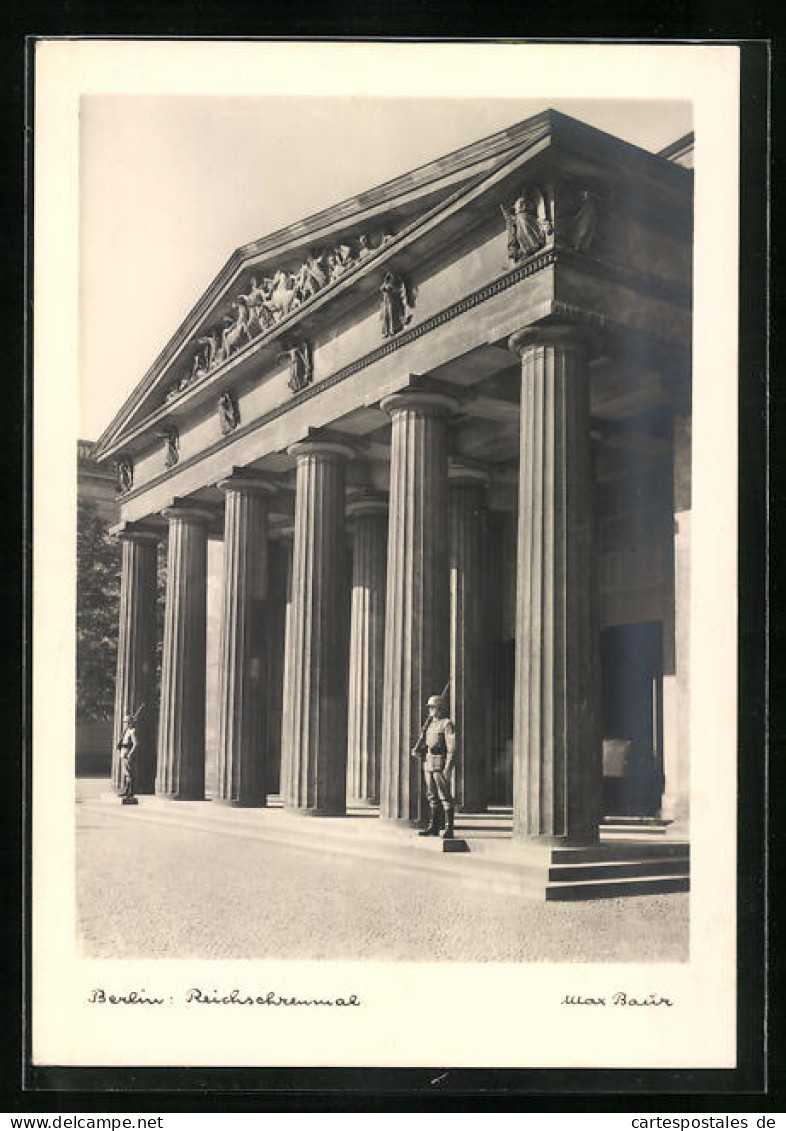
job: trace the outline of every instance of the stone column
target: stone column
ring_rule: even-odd
[[[450,674],[448,491],[447,456],[448,433],[447,418],[456,403],[446,394],[418,390],[399,393],[382,400],[382,406],[392,417],[387,578],[380,815],[387,820],[417,823],[421,816],[421,760],[411,757],[411,750],[418,737],[428,697],[441,692]]]
[[[163,512],[169,523],[167,584],[161,682],[161,708],[160,712],[156,793],[178,800],[204,800],[205,757],[206,631],[206,525],[212,517],[210,511],[194,506],[177,504]]]
[[[154,792],[155,774],[155,748],[157,705],[155,701],[157,560],[159,534],[132,524],[127,524],[118,530],[122,545],[122,566],[112,760],[112,782],[115,789],[121,790],[122,776],[117,745],[121,738],[124,715],[135,713],[144,705],[137,722],[138,745],[135,789],[140,795]]]
[[[351,598],[348,714],[347,797],[354,805],[377,804],[379,800],[384,654],[385,590],[387,526],[387,502],[381,494],[367,491],[349,505],[348,512],[353,517],[352,544],[352,583]]]
[[[690,681],[689,676],[691,545],[691,419],[689,413],[675,412],[673,426],[674,617],[673,674],[664,676],[664,791],[661,807],[662,816],[673,821],[678,831],[687,831],[690,790]]]
[[[578,326],[532,326],[512,336],[510,345],[522,357],[522,372],[514,737],[513,838],[545,844],[590,844],[597,841],[601,810],[600,691],[594,541],[592,466],[590,448],[587,340]]]
[[[456,797],[465,812],[482,812],[488,804],[488,783],[490,752],[491,657],[484,554],[488,534],[486,500],[489,477],[486,472],[466,467],[453,461],[449,469],[450,495],[450,589],[451,715],[456,725],[459,753],[456,770]]]
[[[284,803],[290,794],[292,774],[292,744],[290,736],[291,709],[291,700],[293,685],[291,657],[293,650],[293,581],[294,531],[288,540],[286,566],[284,622],[284,650],[282,680],[282,707],[281,730],[280,794]]]
[[[286,646],[286,621],[291,583],[292,541],[291,530],[288,535],[275,528],[269,531],[269,571],[268,590],[265,609],[265,633],[267,644],[267,675],[266,704],[267,738],[266,747],[267,785],[268,795],[283,792],[281,777],[284,669]]]
[[[345,460],[353,454],[352,449],[337,442],[315,439],[293,445],[288,452],[298,459],[293,554],[292,599],[288,625],[284,699],[286,744],[285,807],[302,813],[321,816],[346,814],[347,682],[346,660],[348,637],[345,610],[346,599]]]
[[[266,804],[265,755],[266,739],[265,702],[264,603],[267,590],[267,496],[276,489],[253,475],[240,473],[218,483],[225,494],[223,597],[220,641],[219,684],[218,800],[244,806],[262,806]]]

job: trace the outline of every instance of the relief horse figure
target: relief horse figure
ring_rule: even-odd
[[[233,319],[225,315],[224,320],[226,324],[222,332],[221,346],[219,352],[220,361],[226,361],[235,350],[240,348],[243,338],[250,342],[251,336],[249,329],[249,309],[244,297],[239,296],[237,301],[232,302],[232,309],[237,311],[236,317]]]
[[[248,294],[238,296],[246,305],[248,312],[248,321],[247,325],[249,340],[252,333],[258,334],[263,332],[276,322],[268,300],[268,292],[257,284],[256,278],[252,276],[250,280],[250,289]]]
[[[294,278],[291,273],[278,269],[270,282],[270,290],[267,298],[266,305],[272,312],[277,321],[288,314],[297,303],[297,291]]]

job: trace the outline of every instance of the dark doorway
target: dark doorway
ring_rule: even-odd
[[[659,621],[608,628],[601,633],[601,653],[603,694],[604,780],[604,807],[606,815],[653,816],[659,812],[663,787],[663,741],[662,698],[663,675],[662,626]]]
[[[512,754],[515,665],[515,641],[496,642],[492,649],[491,684],[492,689],[491,754],[489,769],[489,804],[493,806],[510,806],[512,802]]]

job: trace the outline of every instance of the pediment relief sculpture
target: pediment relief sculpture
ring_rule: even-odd
[[[237,293],[232,301],[229,315],[224,315],[220,326],[214,326],[195,341],[196,349],[189,369],[168,388],[164,400],[169,401],[177,397],[195,381],[200,380],[229,360],[240,348],[268,330],[330,285],[338,281],[393,239],[394,233],[387,229],[373,234],[360,234],[355,241],[346,240],[334,246],[312,249],[296,270],[277,268],[270,277],[250,276],[248,293]],[[301,373],[297,379],[304,380]]]

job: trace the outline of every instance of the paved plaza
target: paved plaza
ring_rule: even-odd
[[[512,898],[490,890],[469,889],[433,874],[398,868],[387,862],[315,850],[313,833],[301,847],[256,839],[233,829],[232,822],[191,822],[174,801],[151,815],[143,809],[96,802],[108,783],[99,779],[80,779],[77,784],[77,918],[80,948],[86,956],[101,958],[296,959],[366,959],[410,961],[686,961],[688,954],[688,894],[671,894],[564,904]]]

